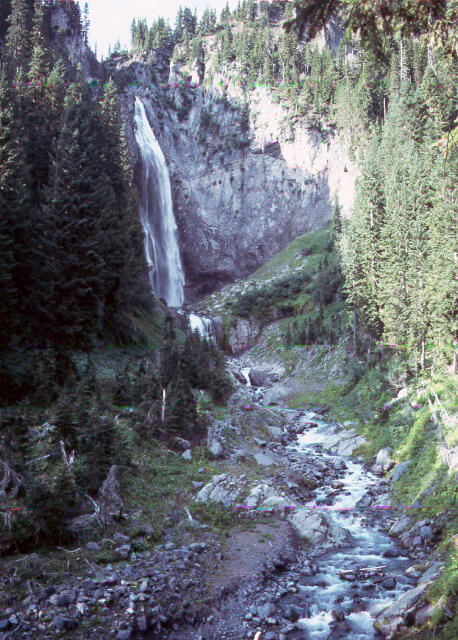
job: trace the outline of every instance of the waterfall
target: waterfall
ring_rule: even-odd
[[[189,318],[190,326],[192,331],[197,330],[202,338],[205,338],[209,340],[213,339],[212,333],[211,320],[193,313],[189,313]]]
[[[156,296],[164,299],[170,307],[181,307],[184,300],[184,278],[177,237],[177,228],[173,210],[169,175],[164,156],[148,120],[142,101],[136,96],[135,109],[135,135],[142,159],[141,193],[140,210],[145,239],[144,244],[151,286]]]

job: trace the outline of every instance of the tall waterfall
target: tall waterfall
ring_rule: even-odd
[[[140,99],[136,97],[135,108],[136,140],[139,147],[142,159],[141,198],[141,220],[145,236],[145,253],[150,272],[150,280],[153,291],[158,298],[164,298],[170,307],[181,307],[184,300],[184,275],[181,262],[177,237],[177,228],[173,210],[169,175],[164,156],[147,118],[144,105]]]

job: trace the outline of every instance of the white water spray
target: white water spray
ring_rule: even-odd
[[[177,235],[177,228],[173,210],[169,174],[164,156],[148,120],[144,106],[141,100],[136,96],[135,107],[136,140],[139,147],[142,159],[141,209],[141,220],[145,236],[145,253],[150,272],[150,284],[157,298],[164,298],[170,307],[181,307],[184,300],[184,275],[180,257]]]

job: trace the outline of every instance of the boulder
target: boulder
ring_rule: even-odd
[[[184,459],[189,461],[192,460],[192,453],[191,449],[187,449],[187,450],[183,452],[181,457]]]
[[[337,455],[351,455],[355,449],[366,443],[366,439],[362,436],[357,435],[354,431],[350,429],[338,433],[330,437],[325,445],[323,445],[324,449],[330,453]]]
[[[207,447],[209,451],[215,458],[220,458],[223,454],[223,449],[221,441],[217,434],[217,431],[215,427],[211,427],[208,429],[207,440]]]
[[[261,484],[255,486],[251,489],[249,494],[245,501],[244,501],[246,506],[252,506],[250,507],[258,506],[267,499],[277,495],[277,491],[271,487],[266,484]]]
[[[396,465],[391,474],[390,479],[390,480],[394,482],[398,480],[405,472],[410,464],[411,464],[411,460],[407,461],[400,462],[398,465]]]
[[[346,531],[329,518],[328,514],[321,512],[310,512],[306,509],[301,509],[288,518],[288,520],[293,528],[301,538],[306,539],[313,545],[326,546],[341,546],[346,537]]]
[[[213,476],[212,480],[200,490],[195,498],[197,502],[205,502],[212,501],[221,503],[225,506],[229,506],[235,502],[242,489],[240,482],[237,482],[227,474],[222,474]]]
[[[418,626],[423,625],[433,614],[435,610],[435,606],[428,604],[417,611],[415,615],[415,625]]]
[[[377,616],[375,626],[385,637],[392,638],[394,634],[404,622],[404,615],[424,599],[426,591],[429,585],[426,583],[407,591],[391,605],[386,608],[382,613]]]
[[[392,447],[385,447],[378,452],[376,456],[374,469],[374,473],[381,474],[389,470],[394,464],[394,463],[391,457]]]
[[[270,455],[262,453],[258,453],[254,457],[258,465],[263,466],[269,466],[277,464],[273,458]]]
[[[444,563],[436,561],[432,563],[425,573],[419,578],[418,585],[426,584],[435,579],[442,573],[444,567]]]
[[[171,442],[174,447],[180,451],[184,452],[185,451],[190,448],[191,448],[191,442],[187,440],[177,436],[173,437]]]
[[[108,514],[121,511],[124,505],[120,495],[120,487],[119,482],[117,479],[117,465],[112,465],[106,478],[98,492],[97,501],[100,506],[101,510]]]
[[[257,608],[257,612],[258,616],[261,620],[265,620],[273,615],[275,611],[275,606],[271,603],[269,602]]]
[[[250,381],[253,387],[269,386],[274,383],[278,381],[278,376],[270,372],[258,369],[250,369],[249,374]]]

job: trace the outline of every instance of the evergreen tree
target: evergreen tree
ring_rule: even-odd
[[[83,41],[85,45],[88,45],[88,33],[90,25],[88,3],[86,2],[85,1],[83,13],[82,34]]]
[[[6,52],[13,69],[16,70],[20,68],[24,69],[29,61],[30,53],[30,21],[31,19],[29,5],[27,0],[12,0],[11,12],[7,19],[9,26],[6,38]]]
[[[45,190],[45,197],[40,228],[40,241],[37,247],[39,267],[36,271],[36,314],[37,330],[50,338],[52,342],[62,344],[87,344],[88,338],[100,329],[100,305],[104,291],[102,219],[104,211],[113,204],[113,197],[108,177],[100,166],[99,132],[88,88],[71,85],[65,97],[61,131],[54,147],[50,185]]]
[[[167,433],[172,434],[177,433],[187,435],[191,434],[196,420],[196,402],[193,395],[191,387],[185,378],[178,372],[169,385],[167,392],[167,403],[165,424]]]
[[[34,235],[34,221],[31,201],[30,180],[25,153],[21,140],[21,128],[14,107],[14,91],[9,88],[5,69],[0,69],[0,175],[1,237],[2,246],[1,258],[1,280],[4,293],[0,302],[2,329],[2,341],[7,342],[12,336],[13,326],[21,335],[26,325],[24,321],[30,313],[29,301],[30,283],[30,272],[33,263],[31,251]]]

